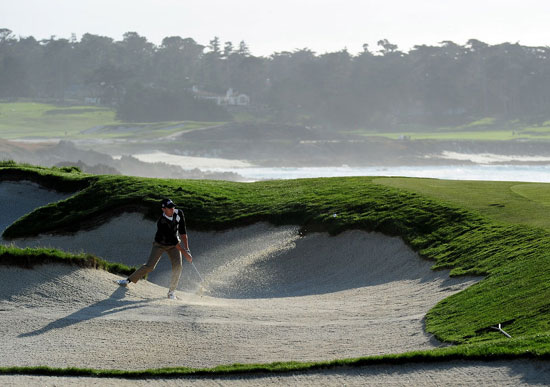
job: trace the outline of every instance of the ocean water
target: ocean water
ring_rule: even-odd
[[[259,167],[233,168],[213,168],[204,170],[221,171],[231,171],[239,174],[249,181],[256,181],[268,179],[286,179],[355,176],[390,176],[419,177],[443,179],[458,180],[516,181],[525,182],[550,182],[550,165],[539,165],[533,166],[521,165],[476,165],[454,166],[411,166],[389,167],[313,167],[291,168]]]
[[[204,171],[225,172],[234,172],[242,176],[248,181],[255,181],[271,179],[285,179],[356,176],[390,176],[419,177],[458,180],[518,181],[529,182],[550,182],[550,158],[534,156],[533,157],[486,154],[475,154],[443,153],[443,157],[454,161],[452,165],[422,166],[376,167],[352,167],[348,166],[330,167],[258,167],[241,160],[231,160],[215,158],[180,156],[157,151],[152,153],[133,155],[144,162],[162,162],[188,169],[198,168]],[[547,162],[549,164],[525,165],[518,165],[513,163],[518,161]],[[479,164],[456,165],[457,160],[478,162]],[[511,162],[507,165],[501,163]]]

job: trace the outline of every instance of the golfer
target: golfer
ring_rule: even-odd
[[[192,257],[189,248],[184,215],[183,211],[175,208],[175,205],[172,200],[166,198],[161,201],[161,206],[163,213],[157,222],[157,229],[150,255],[148,261],[133,273],[126,279],[121,279],[116,282],[121,286],[127,286],[130,282],[136,283],[146,275],[154,270],[163,253],[166,252],[170,258],[172,266],[172,273],[170,285],[168,293],[168,298],[173,299],[177,299],[174,292],[178,284],[182,269],[182,257],[181,253],[183,253],[187,261],[192,262]]]

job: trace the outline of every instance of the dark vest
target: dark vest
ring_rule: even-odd
[[[171,246],[176,245],[180,242],[179,235],[182,234],[186,234],[186,228],[184,215],[182,210],[176,209],[171,220],[163,215],[158,219],[157,224],[157,231],[155,235],[155,242],[164,245]]]

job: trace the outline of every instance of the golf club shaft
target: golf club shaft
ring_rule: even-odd
[[[193,262],[191,262],[191,263],[199,277],[202,283],[204,281],[201,275]]]

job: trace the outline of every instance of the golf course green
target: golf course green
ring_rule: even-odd
[[[66,199],[40,207],[14,222],[2,233],[5,239],[35,236],[44,233],[72,232],[97,226],[116,214],[140,211],[147,219],[156,219],[159,199],[171,197],[185,212],[189,227],[195,230],[216,231],[266,222],[276,225],[299,225],[302,234],[321,232],[337,235],[350,230],[373,231],[400,238],[419,255],[433,262],[432,270],[451,269],[450,276],[482,276],[483,280],[441,301],[425,315],[425,329],[441,341],[452,345],[437,349],[319,362],[280,362],[272,364],[229,365],[206,369],[184,368],[155,369],[139,371],[36,367],[0,367],[0,374],[24,374],[133,377],[292,371],[322,369],[331,367],[442,361],[460,359],[490,360],[526,358],[531,359],[549,359],[550,352],[550,184],[369,177],[327,178],[241,183],[199,180],[176,180],[104,175],[87,175],[74,168],[47,168],[8,162],[0,162],[0,181],[31,181],[49,189],[73,194]],[[51,249],[22,249],[0,245],[0,265],[30,267],[35,265],[65,262],[69,264],[103,269],[118,274],[126,274],[133,269],[114,262],[108,262],[88,254],[75,255]],[[500,325],[510,338],[493,328]]]

